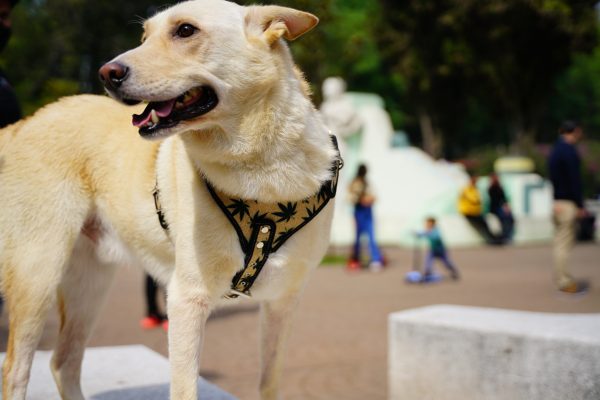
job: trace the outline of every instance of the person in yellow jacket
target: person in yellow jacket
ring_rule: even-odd
[[[461,191],[458,202],[458,210],[468,221],[471,225],[484,239],[486,243],[495,245],[504,243],[502,239],[493,233],[491,231],[483,215],[483,209],[481,196],[476,186],[477,180],[477,176],[471,176],[469,184]]]

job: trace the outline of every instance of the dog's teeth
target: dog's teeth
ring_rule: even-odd
[[[154,124],[158,124],[160,120],[160,119],[157,114],[155,110],[153,108],[151,111],[151,119]]]
[[[200,88],[193,88],[191,91],[191,97],[196,97],[200,94],[202,89]]]

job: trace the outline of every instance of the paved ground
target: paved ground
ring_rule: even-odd
[[[451,252],[464,277],[459,283],[447,281],[427,286],[405,284],[402,279],[411,262],[411,252],[400,249],[386,249],[391,267],[378,274],[364,272],[350,275],[338,266],[326,266],[315,270],[299,308],[289,346],[283,385],[284,397],[289,400],[386,400],[387,315],[391,312],[433,304],[452,304],[564,313],[600,313],[600,244],[578,245],[573,256],[574,275],[591,279],[592,288],[585,296],[569,297],[554,291],[551,282],[551,255],[549,246],[466,249]],[[202,367],[203,376],[243,400],[256,400],[258,379],[257,328],[258,307],[251,302],[219,310],[209,321]],[[161,331],[142,331],[137,324],[143,312],[142,287],[142,272],[131,269],[122,269],[90,344],[96,346],[142,343],[166,356],[166,335]],[[53,314],[40,344],[41,349],[50,349],[56,336],[57,320]],[[0,352],[6,348],[7,319],[5,314],[0,320]]]

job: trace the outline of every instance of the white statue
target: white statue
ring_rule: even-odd
[[[322,89],[324,100],[321,106],[320,110],[324,120],[333,133],[339,138],[344,139],[358,132],[362,126],[362,121],[351,101],[345,94],[346,90],[346,83],[341,77],[329,77],[323,82]]]
[[[325,79],[322,86],[324,101],[320,109],[323,119],[338,139],[345,166],[340,176],[338,190],[341,195],[338,201],[332,229],[332,244],[351,244],[354,239],[354,225],[352,217],[351,204],[345,200],[348,182],[355,175],[358,164],[365,163],[369,168],[370,183],[376,189],[377,202],[374,208],[378,241],[383,244],[395,244],[414,245],[413,231],[422,228],[424,219],[429,216],[435,216],[438,220],[446,242],[450,245],[478,244],[479,237],[456,211],[456,201],[460,190],[469,179],[463,168],[458,165],[435,160],[418,148],[409,146],[393,147],[394,128],[382,98],[374,93],[346,92],[346,82],[338,76]],[[510,191],[516,216],[527,218],[527,224],[520,224],[516,241],[546,239],[551,230],[549,201],[551,197],[547,188],[539,176],[531,174],[511,175]]]

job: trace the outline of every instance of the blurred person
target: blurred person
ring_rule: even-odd
[[[361,238],[365,235],[368,241],[370,258],[369,267],[374,272],[381,270],[383,266],[383,260],[375,239],[373,213],[372,209],[375,201],[375,197],[370,188],[367,178],[367,168],[365,164],[360,164],[355,177],[349,185],[349,196],[350,200],[354,205],[354,214],[356,226],[356,236],[352,255],[347,266],[351,270],[355,270],[360,268],[361,252]]]
[[[447,251],[444,245],[439,228],[438,230],[436,219],[432,217],[428,217],[425,222],[425,230],[420,232],[416,232],[417,236],[427,238],[429,242],[430,248],[425,261],[425,268],[422,279],[422,282],[427,282],[431,280],[434,275],[433,272],[434,259],[440,259],[450,273],[453,280],[459,280],[459,274],[457,269],[450,259]]]
[[[576,146],[583,136],[582,128],[577,122],[567,120],[562,123],[559,129],[559,137],[554,145],[548,158],[548,173],[554,189],[553,218],[555,227],[553,247],[555,280],[560,291],[571,294],[585,292],[589,283],[582,281],[578,282],[569,274],[568,259],[575,243],[577,219],[584,218],[587,214],[583,202],[583,189],[581,173],[581,161]]]
[[[160,311],[158,303],[158,297],[159,287],[155,280],[149,274],[145,274],[145,297],[147,310],[146,315],[140,322],[140,326],[144,329],[151,329],[162,326],[164,330],[168,330],[168,320],[166,314]]]
[[[17,121],[21,118],[21,109],[15,93],[4,72],[0,68],[0,128],[4,127]],[[4,50],[11,36],[11,12],[18,0],[0,0],[0,53]]]
[[[495,245],[503,243],[502,239],[494,234],[490,229],[483,215],[483,209],[481,196],[476,186],[477,180],[477,176],[472,175],[467,186],[461,191],[458,202],[458,207],[459,211],[467,220],[471,225],[484,239],[486,243]]]
[[[512,241],[514,233],[514,220],[510,206],[497,174],[493,173],[490,177],[490,184],[488,188],[488,193],[490,201],[490,212],[497,217],[500,222],[502,231],[501,235],[501,239],[505,241]]]

